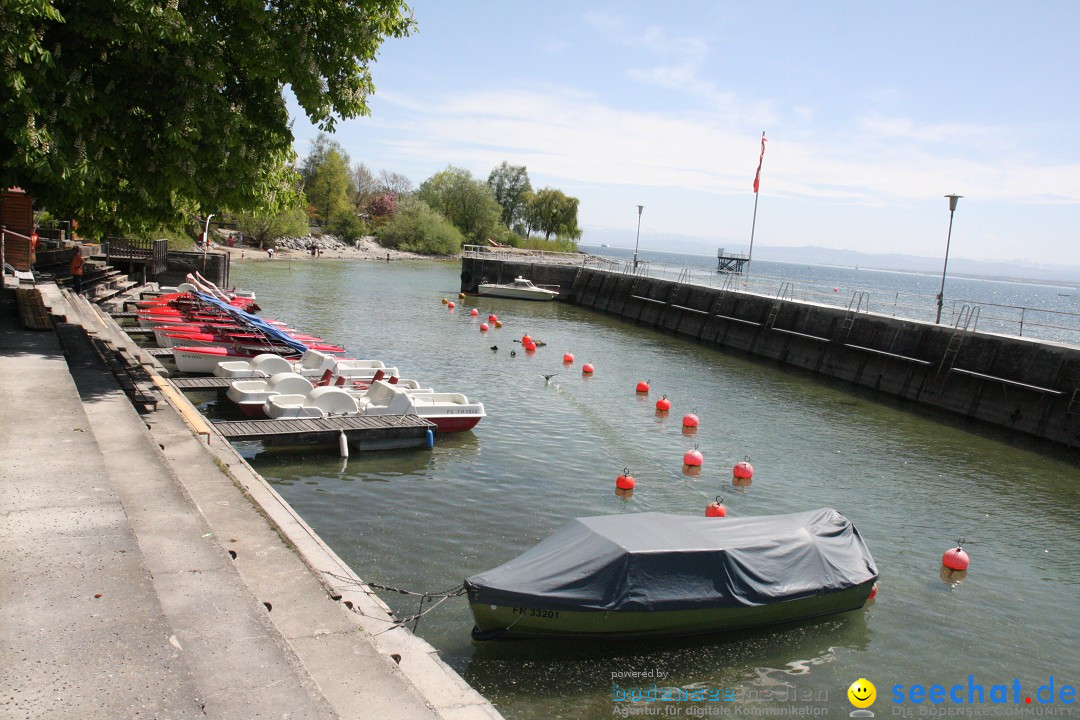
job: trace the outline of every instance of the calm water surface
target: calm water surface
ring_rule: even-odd
[[[986,686],[1018,680],[1030,690],[1049,681],[1080,685],[1080,474],[1075,456],[877,401],[856,392],[563,304],[457,298],[458,263],[367,263],[275,260],[233,265],[233,282],[257,292],[265,314],[346,345],[351,356],[377,358],[438,389],[459,391],[485,404],[489,416],[472,432],[441,437],[432,451],[398,451],[354,456],[345,463],[333,454],[242,448],[254,465],[364,579],[416,590],[443,590],[517,555],[576,516],[659,510],[696,516],[720,493],[734,515],[776,514],[830,506],[852,518],[867,541],[882,574],[881,594],[864,610],[816,622],[726,637],[627,643],[522,642],[475,645],[470,640],[471,617],[463,597],[448,601],[422,620],[417,631],[437,648],[443,658],[511,718],[607,718],[627,704],[613,702],[613,672],[658,670],[668,675],[658,684],[686,688],[734,688],[746,706],[776,707],[788,691],[835,715],[851,711],[845,689],[862,676],[878,685],[877,716],[889,713],[892,685],[966,683],[969,673]],[[960,580],[940,577],[941,554],[963,535],[973,568]],[[625,466],[638,478],[638,490],[629,504],[614,497],[614,479]],[[748,455],[757,472],[749,489],[729,486],[731,466]],[[697,445],[705,457],[703,474],[692,478],[681,474],[682,454]],[[403,616],[416,612],[416,601],[392,593],[383,598]],[[512,341],[526,332],[548,344],[530,356]],[[696,436],[683,435],[680,417],[693,409],[701,420]],[[657,417],[653,403],[665,393],[674,405],[669,418]],[[484,334],[477,328],[491,311],[506,325]],[[633,393],[638,380],[651,380],[653,391],[646,399]],[[622,680],[619,688],[649,687],[653,680]],[[586,360],[597,367],[593,378],[580,375]],[[440,301],[444,296],[460,303],[451,313]],[[578,359],[571,367],[561,363],[566,350]]]

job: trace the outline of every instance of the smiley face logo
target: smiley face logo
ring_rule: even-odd
[[[851,703],[857,708],[866,708],[872,705],[876,698],[876,688],[871,682],[864,678],[860,678],[851,685],[848,689],[848,696]]]

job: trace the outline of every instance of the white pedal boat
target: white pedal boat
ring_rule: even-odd
[[[289,371],[275,374],[268,378],[244,379],[233,381],[226,393],[227,397],[239,406],[246,416],[256,418],[265,417],[264,404],[270,397],[283,394],[308,394],[313,388],[311,380],[299,374]]]
[[[358,396],[343,389],[334,387],[316,388],[306,395],[279,395],[268,398],[264,406],[267,417],[276,419],[305,418],[350,415],[374,416],[415,414],[434,423],[440,432],[456,432],[472,429],[486,414],[482,403],[472,403],[462,393],[436,392],[410,392],[403,388],[398,388],[385,381],[373,381],[368,391]]]
[[[214,375],[218,377],[235,378],[247,378],[268,377],[279,372],[294,372],[310,378],[328,379],[326,373],[370,380],[381,369],[384,376],[395,377],[399,375],[397,367],[389,367],[377,360],[340,359],[328,353],[308,348],[298,360],[291,360],[269,353],[260,355],[250,360],[237,360],[219,363],[214,370]]]

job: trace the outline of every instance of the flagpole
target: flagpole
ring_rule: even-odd
[[[766,142],[765,131],[762,132],[761,150],[759,158],[759,163],[755,177],[753,186],[755,197],[752,225],[749,250],[747,260],[747,274],[749,274],[752,258],[752,254],[755,230],[756,230],[756,215],[758,206],[760,174]]]

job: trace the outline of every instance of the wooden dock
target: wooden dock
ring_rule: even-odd
[[[338,442],[341,433],[345,434],[351,449],[362,451],[418,447],[430,449],[436,432],[436,425],[415,415],[391,416],[358,416],[277,420],[216,421],[212,424],[225,438],[232,441],[257,440],[267,445],[332,445]]]
[[[230,387],[232,382],[238,380],[267,379],[265,378],[228,378],[212,376],[197,377],[171,378],[173,385],[178,389],[184,391],[212,390],[225,391]]]

